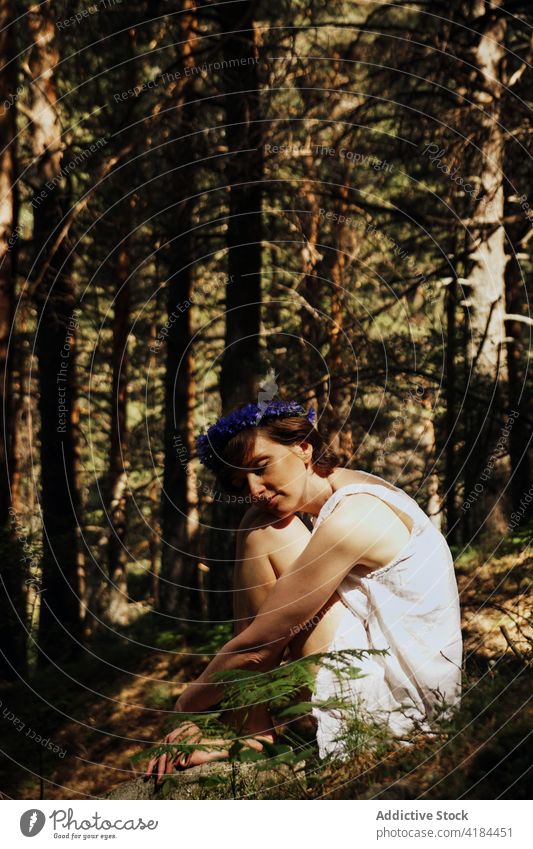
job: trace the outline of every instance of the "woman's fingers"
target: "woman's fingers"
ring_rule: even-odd
[[[161,755],[158,760],[157,772],[156,783],[157,784],[161,783],[162,777],[165,773],[166,767],[166,761],[167,755]]]
[[[154,757],[149,760],[144,776],[146,779],[150,778],[153,771],[157,763],[157,759],[158,758]]]
[[[182,752],[171,752],[160,756],[156,756],[150,759],[144,774],[145,779],[155,776],[156,784],[161,783],[164,775],[172,773],[175,766],[187,767],[191,757],[190,753]],[[200,742],[202,737],[200,728],[192,722],[186,721],[164,737],[163,745],[167,745],[185,740],[189,743]]]
[[[161,784],[165,775],[172,774],[175,768],[185,769],[192,765],[196,765],[223,758],[229,757],[229,746],[231,741],[221,738],[213,738],[203,737],[201,730],[198,726],[190,722],[185,722],[165,736],[162,745],[167,745],[185,742],[191,746],[197,744],[210,747],[206,749],[193,749],[189,752],[181,751],[168,752],[163,755],[154,757],[149,762],[146,770],[145,777],[155,776],[156,785]],[[242,739],[242,744],[259,752],[264,750],[264,742],[272,743],[275,739],[274,734],[260,734]]]
[[[179,753],[167,752],[159,758],[158,763],[156,782],[158,784],[162,782],[163,777],[167,774],[171,774],[174,770],[174,763],[179,761],[180,755]],[[166,735],[163,742],[167,745],[178,742],[185,735],[181,726]]]
[[[185,752],[181,752],[177,754],[175,764],[176,762],[176,766],[184,767],[187,766],[187,763],[190,756],[186,753]]]
[[[193,737],[195,734],[200,733],[200,728],[192,722],[184,722],[171,732],[168,736],[170,742],[174,742],[181,738],[182,739],[188,737]]]

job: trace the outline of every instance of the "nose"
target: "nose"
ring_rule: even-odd
[[[265,492],[265,488],[262,482],[253,474],[248,474],[247,477],[247,481],[250,494],[253,498],[260,498]]]

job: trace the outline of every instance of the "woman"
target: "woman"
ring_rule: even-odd
[[[220,484],[234,495],[248,494],[254,502],[239,527],[235,579],[236,634],[213,659],[199,678],[179,697],[174,710],[184,713],[204,711],[221,700],[222,684],[211,681],[214,672],[235,669],[267,671],[279,663],[288,644],[293,657],[346,649],[380,649],[388,652],[354,661],[365,676],[349,681],[350,696],[363,712],[387,723],[394,734],[402,735],[416,727],[429,730],[429,721],[439,710],[459,703],[462,648],[458,596],[451,554],[443,537],[407,493],[368,473],[338,467],[338,459],[312,424],[314,411],[305,412],[296,402],[271,402],[265,408],[251,403],[218,420],[197,442],[200,461],[216,473]],[[328,753],[343,755],[341,714],[314,708],[320,757]],[[219,750],[150,760],[146,774],[172,772],[175,764],[188,767],[227,753],[221,740]],[[262,749],[262,740],[273,740],[272,726],[265,706],[256,707],[246,728],[250,747]],[[337,692],[337,675],[323,666],[317,673],[314,701],[328,699]],[[165,737],[166,743],[200,739],[197,727],[185,723]],[[298,516],[299,511],[316,517],[311,534]]]

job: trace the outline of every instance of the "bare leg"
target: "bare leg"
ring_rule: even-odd
[[[259,609],[279,578],[285,573],[290,565],[301,553],[309,541],[310,533],[299,517],[295,516],[284,527],[266,529],[264,534],[252,525],[254,536],[244,534],[242,544],[238,547],[234,578],[234,606],[235,634],[240,633],[253,621]],[[306,624],[289,644],[290,657],[294,659],[328,650],[345,607],[336,592],[311,622]],[[258,705],[247,711],[233,711],[227,714],[226,719],[232,726],[247,734],[260,735],[273,740],[275,731],[266,705]],[[273,666],[279,665],[283,656],[282,652]],[[302,694],[303,699],[308,700],[308,694]]]
[[[250,527],[244,528],[238,543],[234,579],[234,606],[235,634],[239,633],[249,625],[277,581],[306,546],[309,540],[310,532],[298,517],[294,516],[282,527],[259,528],[250,521]],[[290,654],[293,659],[328,650],[345,607],[335,592],[322,610],[296,635],[289,645]],[[225,712],[224,721],[236,729],[241,736],[249,738],[247,744],[258,750],[262,750],[261,739],[273,742],[275,738],[275,729],[266,705],[260,704],[250,708]],[[212,752],[196,751],[181,761],[181,765],[187,767],[200,764],[216,758],[227,757],[227,740],[207,741],[221,746]],[[280,652],[279,656],[272,662],[272,669],[281,662],[284,652]],[[264,514],[258,518],[264,522]],[[307,700],[308,694],[301,696]]]

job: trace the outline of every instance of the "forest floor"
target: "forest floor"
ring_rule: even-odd
[[[531,785],[527,740],[533,725],[530,699],[533,640],[530,600],[532,553],[527,528],[515,536],[502,542],[495,552],[488,539],[483,545],[455,554],[462,608],[465,649],[464,695],[461,710],[436,738],[414,738],[409,745],[356,746],[350,762],[318,764],[309,771],[303,798],[388,798],[392,799],[529,798]],[[32,694],[26,684],[3,684],[0,689],[0,725],[5,755],[0,766],[0,793],[7,799],[76,799],[101,798],[142,769],[130,761],[131,756],[161,740],[168,729],[173,702],[189,680],[196,676],[229,632],[223,624],[212,630],[208,644],[197,632],[180,639],[170,632],[154,634],[149,613],[125,634],[100,635],[81,663],[36,673],[31,680]]]

